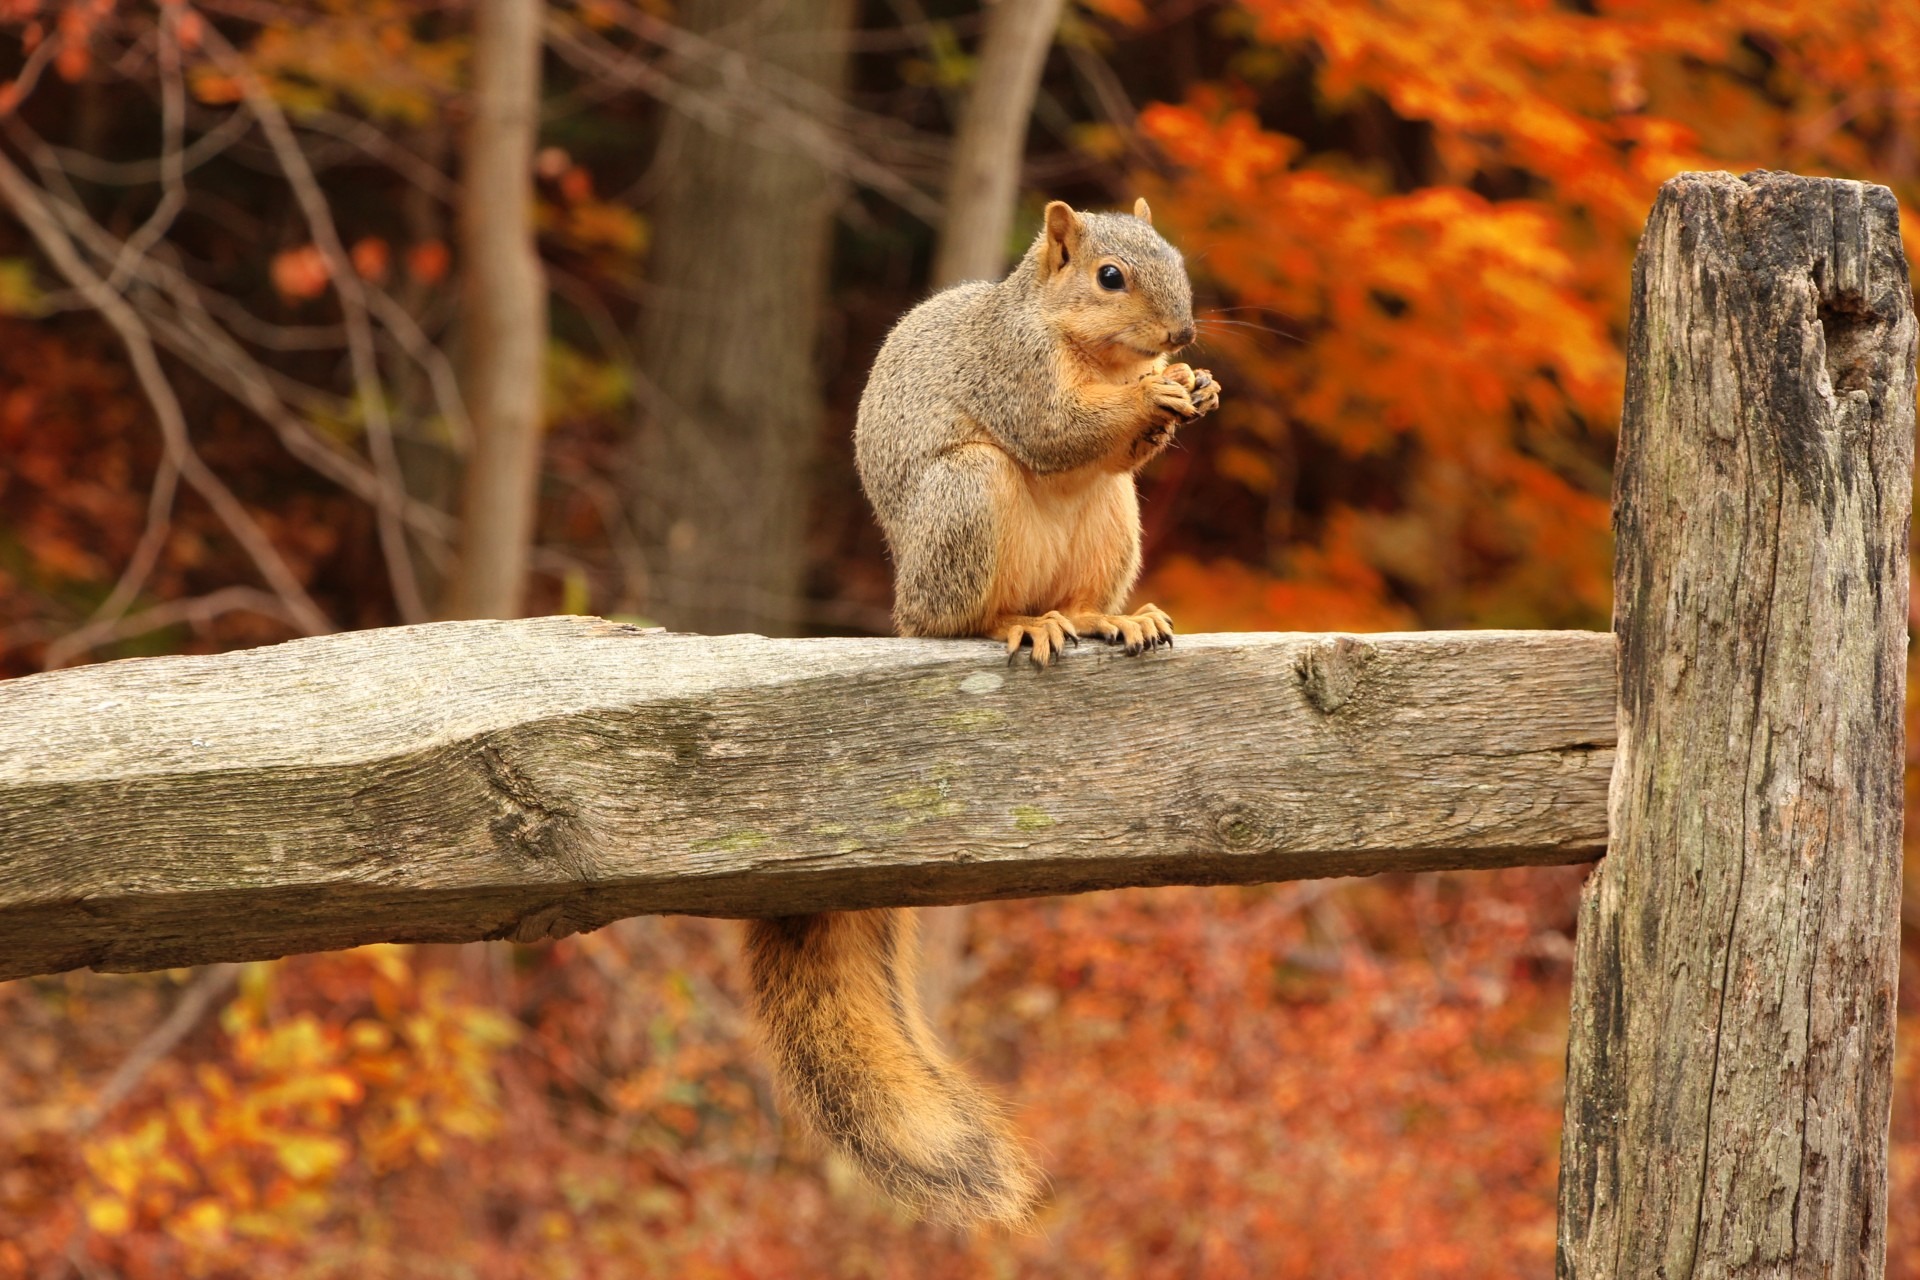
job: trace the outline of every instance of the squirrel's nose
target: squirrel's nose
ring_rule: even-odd
[[[1176,348],[1183,347],[1189,344],[1195,339],[1195,329],[1189,325],[1175,331],[1169,329],[1168,338],[1171,345]]]

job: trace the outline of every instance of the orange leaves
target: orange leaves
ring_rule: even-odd
[[[1303,549],[1290,557],[1284,575],[1274,575],[1231,560],[1202,563],[1190,557],[1172,556],[1154,567],[1137,594],[1163,604],[1185,630],[1200,631],[1342,630],[1365,631],[1412,629],[1418,622],[1407,609],[1390,603],[1380,575],[1350,544],[1326,549]]]
[[[79,80],[92,64],[91,39],[94,31],[113,11],[113,0],[69,0],[59,11],[55,22],[60,44],[54,62],[55,69],[62,78],[70,82]]]
[[[1541,975],[1530,957],[1565,946],[1559,931],[1574,878],[1548,875],[1429,879],[1391,889],[1307,885],[1252,890],[1135,892],[977,908],[973,943],[984,974],[973,993],[961,1044],[1016,1044],[1022,1122],[1048,1150],[1056,1200],[1037,1240],[1015,1243],[995,1270],[1021,1276],[1199,1275],[1260,1280],[1331,1276],[1505,1277],[1537,1274],[1550,1264],[1563,986]],[[924,1274],[959,1276],[987,1269],[980,1258],[930,1256]]]
[[[1920,134],[1920,101],[1906,90],[1920,73],[1920,7],[1845,0],[1832,5],[1608,0],[1585,8],[1527,0],[1386,0],[1359,6],[1327,0],[1239,0],[1236,20],[1255,46],[1226,75],[1142,112],[1140,130],[1184,171],[1154,198],[1196,270],[1231,305],[1200,322],[1208,341],[1234,364],[1237,392],[1217,421],[1216,471],[1257,495],[1297,469],[1262,450],[1297,451],[1297,432],[1327,443],[1345,459],[1287,480],[1283,503],[1308,493],[1314,520],[1292,534],[1328,546],[1336,520],[1350,522],[1350,547],[1375,570],[1378,587],[1357,612],[1409,601],[1423,620],[1596,623],[1606,616],[1606,439],[1619,403],[1628,269],[1640,225],[1657,184],[1683,167],[1770,165],[1871,177],[1883,153],[1906,199],[1920,198],[1907,156]],[[1269,84],[1289,75],[1307,80],[1316,106],[1278,108]],[[1265,573],[1304,590],[1295,547],[1273,547]],[[1328,481],[1365,492],[1318,497]],[[1262,338],[1261,322],[1288,335]]]
[[[1176,159],[1195,168],[1204,168],[1229,195],[1247,195],[1257,182],[1283,170],[1299,151],[1299,145],[1291,139],[1262,131],[1249,111],[1228,112],[1215,123],[1207,122],[1197,110],[1164,104],[1151,104],[1142,111],[1139,121],[1140,129]]]
[[[174,33],[182,49],[189,53],[197,51],[205,40],[206,24],[200,13],[185,6],[185,0],[163,0],[166,4],[179,11]]]
[[[543,234],[570,250],[605,258],[608,266],[617,271],[629,265],[647,247],[647,222],[626,203],[596,198],[591,172],[558,147],[543,148],[536,158],[536,174],[557,194],[558,200],[541,199],[536,210],[536,221]]]
[[[1263,487],[1258,440],[1283,441],[1290,425],[1310,432],[1353,461],[1399,459],[1399,501],[1340,507],[1324,513],[1317,547],[1292,546],[1254,597],[1226,566],[1216,566],[1214,587],[1240,602],[1225,612],[1221,625],[1307,626],[1407,624],[1418,618],[1394,599],[1410,594],[1428,618],[1550,616],[1571,622],[1604,616],[1605,592],[1531,594],[1536,586],[1516,569],[1544,556],[1559,575],[1590,583],[1585,561],[1605,554],[1604,474],[1583,473],[1599,490],[1582,496],[1562,482],[1552,494],[1516,481],[1535,472],[1512,465],[1536,448],[1574,457],[1590,425],[1606,424],[1617,406],[1622,365],[1604,301],[1590,296],[1569,228],[1550,203],[1491,200],[1451,185],[1386,194],[1343,174],[1296,160],[1299,143],[1263,131],[1251,113],[1204,89],[1186,106],[1156,106],[1142,126],[1188,172],[1157,202],[1197,271],[1235,304],[1221,312],[1199,312],[1205,341],[1233,362],[1243,388],[1220,422],[1250,433],[1220,447],[1218,466],[1257,492]],[[1188,566],[1166,572],[1181,582],[1182,616],[1212,617],[1205,582]],[[1336,548],[1347,569],[1329,578],[1325,568]],[[1265,338],[1262,327],[1279,327],[1295,340]],[[1155,572],[1155,598],[1175,593]]]
[[[1122,23],[1135,24],[1146,21],[1149,15],[1145,0],[1080,0],[1083,5],[1094,12]]]
[[[246,50],[248,62],[278,101],[297,117],[349,105],[375,119],[395,125],[429,125],[461,88],[470,48],[465,34],[434,39],[420,9],[402,0],[321,0],[313,19],[264,26]]]

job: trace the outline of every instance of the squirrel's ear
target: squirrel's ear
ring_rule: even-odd
[[[1152,226],[1152,215],[1150,207],[1144,197],[1136,198],[1133,211],[1134,217]]]
[[[1044,214],[1046,251],[1046,262],[1049,273],[1057,271],[1069,264],[1079,247],[1082,225],[1079,215],[1065,202],[1053,201],[1046,206]]]

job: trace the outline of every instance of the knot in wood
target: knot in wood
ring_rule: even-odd
[[[1248,851],[1265,847],[1271,843],[1271,824],[1263,814],[1256,809],[1236,802],[1226,802],[1213,818],[1213,828],[1221,846],[1230,851]]]
[[[1295,666],[1305,695],[1310,704],[1324,714],[1332,714],[1349,701],[1377,652],[1370,644],[1350,636],[1339,636],[1311,643],[1297,660]]]
[[[582,931],[583,923],[572,918],[565,903],[554,903],[521,916],[499,936],[520,944],[530,944],[567,937]]]
[[[482,742],[476,753],[497,812],[488,824],[496,849],[522,860],[559,863],[571,874],[580,875],[571,847],[575,839],[573,812],[562,800],[546,795],[517,765],[499,742]]]

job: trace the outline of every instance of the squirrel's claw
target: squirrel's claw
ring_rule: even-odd
[[[1069,644],[1079,646],[1079,635],[1073,622],[1058,611],[1049,611],[1046,615],[1003,618],[994,628],[996,634],[1004,627],[1009,664],[1014,661],[1023,645],[1031,645],[1030,656],[1034,665],[1044,668]]]
[[[1133,616],[1141,621],[1144,630],[1151,635],[1151,643],[1156,646],[1161,645],[1172,646],[1174,631],[1171,617],[1156,605],[1150,603],[1136,611]]]

